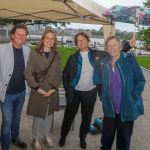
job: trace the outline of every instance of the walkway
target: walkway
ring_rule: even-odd
[[[150,150],[150,101],[150,72],[143,71],[146,79],[146,84],[145,89],[143,93],[143,96],[145,108],[145,115],[140,117],[135,123],[133,134],[131,142],[131,150]],[[59,148],[58,143],[60,135],[60,129],[63,117],[63,110],[59,110],[61,111],[55,113],[54,125],[53,132],[52,134],[55,145],[51,150],[81,150],[79,143],[78,133],[79,129],[79,125],[81,121],[80,113],[77,114],[75,123],[75,127],[74,131],[70,131],[70,133],[67,138],[65,147]],[[27,142],[28,146],[27,150],[32,150],[32,148],[30,144],[31,140],[32,117],[27,116],[26,114],[26,110],[27,100],[26,101],[22,115],[21,126],[20,134],[23,139]],[[100,135],[88,135],[87,138],[87,150],[99,150],[100,144]],[[93,119],[101,114],[102,117],[102,114],[101,105],[98,99],[95,106],[95,110],[93,115]],[[42,148],[42,150],[48,150],[41,140]],[[11,150],[19,150],[16,146],[11,146]],[[115,143],[114,145],[112,150],[115,150]]]

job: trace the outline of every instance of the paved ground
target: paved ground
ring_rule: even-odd
[[[142,116],[136,121],[134,126],[134,130],[131,142],[131,150],[150,150],[150,144],[149,146],[150,140],[150,72],[144,71],[144,73],[146,80],[146,84],[145,89],[143,93],[143,96],[145,108],[145,112],[144,116]],[[70,133],[67,138],[66,143],[66,145],[62,148],[58,147],[58,143],[60,135],[60,129],[63,117],[64,110],[60,110],[60,111],[55,113],[54,126],[52,135],[55,145],[52,149],[53,150],[81,150],[80,146],[79,145],[79,140],[78,135],[80,120],[81,122],[80,112],[77,114],[75,122],[75,127],[74,131],[70,131]],[[32,117],[27,116],[26,113],[26,109],[27,99],[26,101],[22,115],[21,125],[20,136],[27,142],[28,146],[27,150],[31,150],[32,148],[30,144],[32,138],[31,133]],[[99,150],[100,144],[100,139],[101,135],[88,135],[87,138],[87,150]],[[100,104],[99,100],[97,100],[94,111],[93,118],[94,119],[95,117],[102,116],[101,104]],[[42,148],[42,150],[48,150],[41,140]],[[19,150],[16,146],[11,146],[11,150]],[[114,145],[112,150],[115,150],[115,143]]]

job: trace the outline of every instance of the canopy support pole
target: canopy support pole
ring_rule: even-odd
[[[110,25],[103,25],[104,41],[105,42],[108,37],[111,36],[115,35],[115,23],[114,23]]]

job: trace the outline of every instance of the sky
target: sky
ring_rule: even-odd
[[[99,4],[107,8],[109,8],[115,5],[130,6],[143,6],[143,2],[146,2],[146,0],[92,0]],[[86,29],[94,29],[99,30],[101,27],[101,25],[87,25],[87,24],[83,26],[83,24],[74,23],[70,23],[72,24],[67,26],[68,28],[71,27],[77,29],[81,28]],[[135,28],[133,24],[122,23],[118,23],[117,21],[116,25],[116,29],[118,29],[122,31],[126,31],[131,32],[135,30]]]

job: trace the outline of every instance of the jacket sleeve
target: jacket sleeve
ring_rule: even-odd
[[[71,64],[71,56],[70,56],[63,71],[63,79],[62,77],[63,81],[63,85],[66,91],[67,91],[67,90],[70,86],[70,78]]]
[[[129,42],[125,42],[123,45],[123,49],[122,50],[123,52],[127,52],[132,48],[129,44]]]
[[[133,77],[135,85],[134,88],[133,94],[134,96],[138,96],[141,95],[142,91],[143,92],[145,84],[145,79],[142,71],[134,56],[132,56],[132,61],[131,65],[132,63],[133,73]]]
[[[35,52],[32,50],[31,49],[29,56],[29,57],[26,68],[24,74],[25,74],[25,78],[28,84],[31,88],[37,88],[39,85],[40,84],[36,82],[34,78],[33,73],[35,69],[34,70],[35,66]]]

